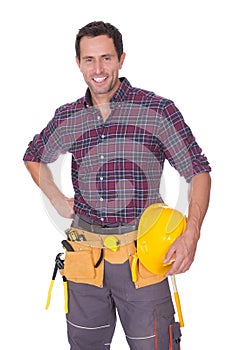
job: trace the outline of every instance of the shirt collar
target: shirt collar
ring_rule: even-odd
[[[120,86],[114,95],[111,99],[110,102],[120,102],[124,101],[126,96],[127,96],[128,92],[131,88],[132,87],[129,81],[125,77],[121,77],[123,78],[120,78],[121,84]],[[91,96],[89,88],[86,91],[84,99],[84,103],[85,107],[93,106],[92,105],[92,103]]]

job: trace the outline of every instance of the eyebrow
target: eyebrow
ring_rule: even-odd
[[[112,57],[114,57],[114,54],[106,53],[108,54],[103,54],[99,57],[103,57],[102,58],[107,56]],[[94,58],[94,56],[88,55],[86,56],[82,56],[82,59],[87,59]]]

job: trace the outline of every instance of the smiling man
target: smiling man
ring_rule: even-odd
[[[120,85],[119,75],[119,71],[122,67],[126,53],[122,53],[119,58],[113,42],[113,39],[105,35],[101,35],[96,37],[82,37],[80,41],[80,52],[83,54],[76,57],[77,63],[92,94],[92,100],[95,105],[99,105],[104,103],[108,103],[111,98],[118,89]]]
[[[68,280],[69,310],[67,314],[68,339],[72,350],[109,350],[115,327],[117,309],[130,349],[135,350],[156,350],[180,349],[180,328],[174,317],[174,310],[167,276],[157,275],[150,272],[139,262],[133,280],[131,274],[131,267],[136,249],[137,228],[142,213],[151,204],[164,201],[159,192],[165,159],[190,183],[187,225],[183,234],[171,245],[164,262],[169,263],[173,256],[174,263],[167,275],[182,273],[189,269],[194,259],[201,228],[208,207],[210,190],[210,167],[207,160],[180,112],[173,102],[148,91],[133,87],[126,78],[120,78],[119,74],[125,59],[121,33],[113,25],[99,21],[91,23],[80,29],[76,38],[76,61],[88,87],[85,96],[72,103],[68,103],[58,108],[46,127],[30,142],[24,156],[25,163],[35,182],[47,196],[54,207],[61,216],[72,219],[71,226],[67,231],[67,246],[73,250],[66,253],[64,269],[64,274]],[[74,191],[74,198],[68,198],[62,193],[53,180],[53,176],[47,164],[56,161],[60,155],[67,152],[72,153],[72,180]]]
[[[81,37],[80,42],[77,36],[77,53],[76,60],[81,72],[82,72],[84,79],[88,86],[91,93],[93,106],[99,106],[103,119],[107,118],[110,112],[109,106],[109,102],[111,98],[119,88],[121,83],[119,79],[119,71],[122,67],[125,57],[125,52],[117,53],[114,43],[112,38],[106,35],[100,35],[95,37],[85,36]]]

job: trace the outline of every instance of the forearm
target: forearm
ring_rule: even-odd
[[[26,167],[31,175],[34,181],[37,185],[47,197],[58,212],[62,216],[68,218],[72,218],[74,213],[73,208],[74,200],[68,198],[63,194],[55,183],[53,177],[52,173],[47,165],[39,162],[25,162]]]
[[[34,181],[37,185],[53,204],[54,200],[59,197],[64,197],[64,196],[57,186],[54,181],[53,176],[48,166],[45,164],[38,162],[25,162],[26,167],[31,175]]]
[[[210,195],[211,179],[209,173],[205,172],[194,176],[191,182],[190,188],[189,199],[188,217],[187,224],[187,232],[192,232],[195,236],[194,238],[198,240],[200,236],[200,230],[205,216],[208,208]]]
[[[209,202],[210,193],[211,181],[209,173],[202,173],[193,177],[190,187],[189,202],[188,215],[186,229],[184,233],[173,243],[168,252],[164,261],[166,264],[170,261],[174,255],[176,255],[176,259],[172,267],[168,273],[170,275],[181,273],[187,271],[190,267],[194,259],[198,241],[200,237],[200,232],[203,220],[206,214],[208,208]]]

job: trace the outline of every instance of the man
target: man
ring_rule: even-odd
[[[167,276],[153,275],[139,263],[137,281],[133,283],[130,270],[133,255],[136,250],[135,244],[138,224],[141,214],[150,204],[163,201],[159,193],[159,189],[165,158],[190,183],[190,189],[187,226],[185,232],[171,245],[164,262],[169,263],[174,256],[176,260],[167,275],[179,274],[187,271],[193,262],[202,223],[208,207],[210,188],[210,166],[180,112],[171,101],[144,90],[132,87],[126,78],[118,78],[125,59],[121,33],[109,23],[93,22],[80,29],[76,39],[76,61],[88,87],[85,96],[72,103],[65,104],[56,110],[54,117],[42,131],[30,143],[24,157],[25,164],[36,183],[46,195],[59,214],[64,217],[73,219],[71,228],[67,233],[69,243],[74,251],[66,253],[64,273],[68,280],[69,300],[69,311],[67,315],[68,338],[72,350],[109,349],[115,326],[117,309],[130,348],[135,350],[142,349],[146,350],[155,349],[162,350],[179,349],[180,333],[174,319],[174,311]],[[72,153],[72,179],[74,190],[74,199],[67,198],[54,183],[52,174],[47,165],[66,152]]]

